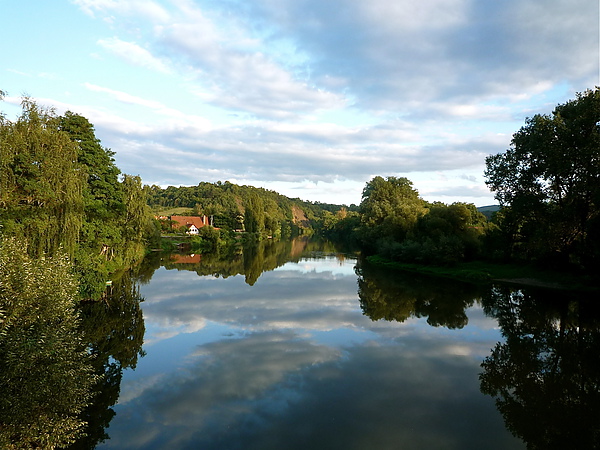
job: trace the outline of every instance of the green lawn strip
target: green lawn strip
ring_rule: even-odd
[[[154,214],[158,216],[187,215],[191,215],[193,211],[192,208],[186,207],[158,207],[153,210]]]
[[[500,264],[476,261],[462,263],[451,266],[439,266],[394,262],[376,255],[366,258],[370,263],[395,269],[434,276],[450,278],[477,283],[487,283],[493,281],[512,282],[518,284],[526,284],[544,287],[559,288],[579,290],[596,290],[600,288],[598,281],[589,276],[576,274],[542,270],[528,265]]]

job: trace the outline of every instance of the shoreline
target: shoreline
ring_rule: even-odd
[[[501,264],[478,261],[463,263],[451,267],[441,266],[422,265],[413,263],[404,263],[391,261],[380,256],[375,255],[365,258],[369,263],[378,266],[426,275],[453,279],[476,284],[486,284],[495,282],[557,290],[570,290],[598,292],[600,288],[599,280],[594,280],[589,276],[543,270],[530,266],[523,266],[512,264]]]

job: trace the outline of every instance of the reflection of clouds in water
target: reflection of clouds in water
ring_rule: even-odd
[[[316,273],[330,273],[332,277],[351,275],[355,274],[356,259],[351,258],[343,259],[331,257],[329,258],[319,258],[309,259],[305,258],[296,263],[289,263],[282,267],[275,269],[275,271],[297,271],[303,273],[315,272]]]
[[[170,272],[160,268],[155,274],[151,284],[143,287],[142,295],[146,298],[143,306],[148,341],[156,341],[166,332],[162,329],[178,327],[183,333],[201,329],[207,321],[226,324],[234,328],[257,331],[284,328],[288,329],[329,330],[337,328],[357,328],[361,322],[368,323],[368,319],[357,316],[360,306],[356,299],[356,275],[333,277],[330,272],[311,272],[298,277],[297,272],[280,270],[263,274],[259,283],[252,287],[247,285],[241,277],[231,277],[226,280],[207,280],[191,272],[178,273],[176,294],[166,301],[170,291],[175,291],[170,280]]]
[[[434,340],[413,338],[409,348],[372,342],[364,346],[347,348],[344,352],[301,339],[292,332],[251,333],[243,339],[219,341],[197,347],[188,359],[189,365],[180,369],[170,379],[160,383],[151,383],[117,412],[131,418],[130,428],[121,429],[118,421],[111,428],[111,434],[120,445],[129,448],[200,448],[207,449],[238,448],[338,448],[342,449],[387,448],[507,448],[512,439],[505,434],[501,418],[495,413],[493,400],[479,394],[477,386],[478,362],[458,354],[441,354]],[[470,432],[456,434],[456,427],[466,428]]]
[[[205,328],[206,322],[204,319],[200,318],[193,321],[187,321],[183,324],[179,319],[171,320],[173,318],[165,317],[158,326],[156,322],[152,328],[152,333],[145,333],[144,345],[151,345],[156,342],[170,339],[181,334],[188,334],[197,332]]]
[[[203,405],[212,404],[215,398],[221,401],[224,397],[231,400],[242,399],[256,399],[267,389],[282,381],[285,376],[309,367],[339,358],[340,351],[299,339],[291,332],[269,332],[249,335],[243,339],[215,342],[197,348],[193,355],[198,363],[187,373],[194,381],[200,371],[203,375],[203,380],[209,389],[202,391]]]
[[[340,358],[340,351],[321,345],[316,345],[301,339],[291,332],[270,332],[247,335],[244,339],[225,340],[211,343],[198,347],[187,359],[188,365],[178,371],[163,383],[147,382],[144,386],[129,394],[127,408],[145,412],[136,422],[138,426],[126,432],[139,443],[127,445],[137,446],[145,437],[143,423],[149,422],[158,427],[170,427],[177,432],[173,439],[180,440],[188,433],[190,440],[195,433],[212,433],[217,426],[221,433],[230,425],[238,421],[240,416],[248,416],[243,420],[260,422],[260,416],[253,417],[253,410],[261,414],[276,415],[285,411],[301,394],[292,386],[286,386],[286,379],[305,370]],[[160,430],[169,435],[169,430]]]
[[[507,434],[491,398],[482,396],[478,389],[479,365],[499,337],[495,322],[485,317],[480,307],[473,307],[474,318],[461,332],[428,325],[425,318],[410,317],[403,322],[372,321],[360,310],[355,273],[339,276],[328,270],[287,270],[290,264],[262,275],[259,283],[249,287],[241,276],[220,279],[200,277],[194,272],[177,272],[173,282],[173,271],[158,270],[149,285],[143,287],[146,300],[143,305],[148,337],[154,342],[134,375],[122,384],[122,399],[117,408],[118,420],[111,425],[110,433],[119,448],[237,449],[356,448],[515,448],[517,443]]]
[[[126,379],[121,385],[121,394],[119,395],[118,404],[123,405],[139,397],[143,396],[145,392],[153,388],[158,384],[163,382],[167,376],[167,373],[159,373],[129,382]]]
[[[480,304],[476,304],[466,310],[469,318],[469,323],[476,326],[482,330],[492,330],[499,331],[500,329],[497,321],[486,316],[483,310],[483,308]]]
[[[249,287],[241,276],[222,279],[200,277],[193,272],[177,272],[177,295],[166,301],[170,291],[175,291],[170,279],[172,271],[158,270],[151,283],[142,294],[146,297],[143,307],[147,330],[146,334],[147,342],[153,342],[202,329],[208,321],[225,325],[235,332],[287,329],[311,334],[314,339],[327,343],[361,342],[376,335],[381,339],[402,340],[416,333],[427,334],[431,338],[450,342],[456,352],[458,347],[452,341],[458,338],[458,334],[443,327],[432,328],[424,320],[412,317],[401,323],[382,321],[373,322],[362,314],[357,295],[357,279],[355,274],[334,278],[330,271],[312,271],[298,276],[297,271],[286,269],[294,263],[285,265],[278,270],[264,273],[261,277],[261,283]],[[469,307],[469,324],[476,332],[460,334],[460,339],[469,341],[468,349],[461,349],[460,354],[487,355],[490,349],[489,340],[500,338],[496,321],[486,317],[479,306]]]

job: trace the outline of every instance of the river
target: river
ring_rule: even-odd
[[[263,242],[259,247],[219,258],[209,255],[155,255],[147,260],[136,277],[125,277],[111,289],[105,301],[83,307],[82,314],[91,350],[96,356],[96,370],[104,374],[93,404],[87,411],[88,437],[72,448],[129,449],[455,449],[597,448],[600,431],[599,359],[600,323],[597,306],[572,293],[497,285],[479,286],[378,269],[327,244],[302,239],[287,243]]]

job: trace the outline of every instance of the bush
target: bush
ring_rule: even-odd
[[[98,380],[92,373],[91,358],[82,341],[78,315],[75,306],[78,300],[76,277],[72,274],[70,261],[62,254],[51,257],[29,258],[26,243],[13,239],[0,239],[0,368],[0,447],[4,449],[21,448],[61,448],[75,441],[83,431],[84,423],[78,414],[90,403],[91,387]]]
[[[199,229],[198,235],[193,236],[191,240],[191,244],[192,250],[202,252],[212,252],[216,251],[219,246],[225,243],[221,238],[221,231],[212,227],[206,226]]]

